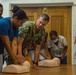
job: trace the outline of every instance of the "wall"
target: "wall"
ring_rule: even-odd
[[[46,3],[73,3],[72,8],[72,64],[76,64],[76,59],[74,59],[74,53],[76,49],[76,44],[74,44],[74,37],[76,34],[76,0],[0,0],[0,4],[1,2],[4,6],[3,18],[4,17],[5,17],[9,16],[10,4],[34,4],[38,3],[36,4],[40,3],[38,4],[43,3],[43,4]]]
[[[5,17],[9,16],[9,9],[10,9],[9,5],[12,4],[30,4],[28,3],[32,4],[33,2],[33,4],[38,3],[62,3],[73,2],[73,0],[0,0],[0,1],[4,6],[4,11],[3,16]]]
[[[76,64],[76,52],[75,54],[76,50],[76,44],[74,44],[74,38],[76,35],[76,6],[75,4],[72,8],[72,64]]]

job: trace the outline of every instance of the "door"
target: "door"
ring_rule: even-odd
[[[66,37],[66,39],[68,43],[68,48],[67,53],[68,59],[67,60],[69,65],[71,62],[71,51],[72,53],[71,48],[71,7],[49,7],[47,10],[48,14],[50,17],[50,21],[48,25],[46,26],[48,27],[45,27],[49,34],[50,30],[56,30],[57,31],[59,35],[64,35],[62,36]]]
[[[26,13],[28,17],[28,20],[32,21],[36,21],[42,12],[42,8],[36,7],[22,7],[22,8]]]

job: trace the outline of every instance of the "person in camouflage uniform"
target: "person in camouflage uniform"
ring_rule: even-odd
[[[43,40],[45,36],[43,35],[45,34],[44,30],[44,26],[46,26],[46,25],[49,21],[49,16],[46,14],[41,14],[37,21],[36,22],[30,21],[28,21],[22,25],[24,26],[20,28],[19,36],[18,49],[18,54],[22,54],[23,51],[24,53],[25,48],[27,48],[31,43],[35,43],[36,45],[34,54],[35,58],[34,56],[33,67],[35,69],[39,69],[38,64],[38,57],[41,47],[42,38]]]

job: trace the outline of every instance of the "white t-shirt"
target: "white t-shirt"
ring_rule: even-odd
[[[51,50],[54,54],[54,55],[58,57],[62,56],[63,50],[64,50],[64,46],[67,46],[67,42],[65,37],[60,35],[59,34],[58,38],[59,36],[58,45],[54,44],[54,41],[50,39],[49,41],[48,39],[47,46],[49,48],[51,48]]]

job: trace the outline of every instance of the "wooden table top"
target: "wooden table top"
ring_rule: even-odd
[[[0,73],[0,75],[76,75],[76,65],[61,65],[57,67],[46,68],[48,67],[41,67],[41,69],[40,70],[36,70],[32,69],[31,70],[29,73],[17,74],[10,74]]]

